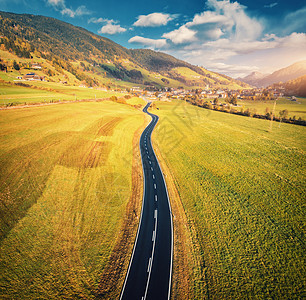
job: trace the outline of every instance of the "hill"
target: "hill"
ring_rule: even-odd
[[[259,87],[266,87],[270,85],[275,83],[284,82],[295,79],[301,76],[306,75],[306,60],[305,60],[293,64],[285,68],[276,71],[271,74],[265,76],[264,75],[258,72],[254,72],[247,76],[243,78],[239,78],[239,81],[240,80],[251,85],[253,85]]]
[[[282,84],[274,84],[273,87],[276,88],[284,88],[285,92],[286,95],[291,96],[306,97],[306,75],[305,75],[292,80],[290,80]]]
[[[17,14],[5,12],[0,12],[0,44],[1,70],[19,71],[21,75],[26,74],[34,62],[40,66],[38,75],[45,76],[47,81],[64,82],[71,84],[78,84],[82,82],[88,86],[133,86],[134,84],[159,88],[169,87],[198,88],[209,86],[213,88],[225,88],[234,89],[247,87],[247,85],[221,74],[211,72],[178,59],[164,53],[154,51],[147,49],[127,49],[106,38],[95,34],[84,29],[56,19],[48,17],[24,14]],[[184,74],[177,68],[185,68],[191,71]]]

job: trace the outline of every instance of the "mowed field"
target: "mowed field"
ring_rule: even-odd
[[[140,167],[135,165],[138,144],[140,134],[144,125],[144,115],[141,111],[126,105],[106,101],[102,102],[66,104],[0,111],[0,299],[93,299],[98,298],[117,299],[123,282],[137,227],[140,210],[142,175]],[[138,190],[131,187],[138,186]]]
[[[305,297],[306,262],[305,257],[305,222],[306,218],[305,199],[305,152],[306,148],[305,127],[294,125],[273,123],[272,132],[269,132],[270,125],[269,121],[244,117],[207,110],[179,102],[158,102],[152,111],[161,117],[153,135],[154,145],[158,150],[165,169],[170,173],[182,202],[182,208],[186,215],[186,236],[191,236],[192,245],[186,240],[176,241],[180,249],[187,248],[194,252],[189,257],[190,274],[189,289],[180,299],[194,299],[301,299]],[[167,185],[171,186],[170,176],[166,176]],[[174,224],[178,218],[174,211]],[[179,291],[180,281],[177,285]]]

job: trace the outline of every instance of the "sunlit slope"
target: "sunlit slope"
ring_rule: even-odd
[[[209,71],[204,68],[198,68],[194,70],[186,67],[179,67],[173,69],[171,73],[173,74],[172,77],[177,78],[189,86],[193,86],[195,88],[199,87],[206,88],[207,86],[216,88],[235,89],[241,89],[245,86],[240,82],[229,77],[228,76]]]
[[[126,228],[122,225],[133,225],[140,213],[138,204],[131,204],[133,176],[138,178],[136,170],[132,173],[133,146],[138,150],[136,131],[145,123],[142,112],[125,105],[108,102],[59,105],[27,109],[8,110],[0,112],[1,135],[0,140],[0,273],[0,299],[95,299],[97,295],[110,289],[110,293],[103,297],[117,297],[120,290],[124,274],[112,274],[118,282],[105,281],[104,271],[111,263],[114,267],[123,268],[114,259],[113,250],[122,248],[122,262],[127,265],[126,255],[132,250],[124,244],[118,246]],[[123,223],[129,218],[127,206],[130,206],[133,221],[128,224]],[[137,227],[133,226],[132,230],[134,235]]]
[[[160,118],[154,138],[154,143],[159,149],[162,156],[173,175],[175,183],[188,219],[188,229],[194,228],[196,233],[193,242],[201,258],[201,270],[194,269],[190,282],[195,299],[232,299],[251,298],[300,299],[304,292],[305,260],[305,129],[301,126],[285,124],[273,124],[272,132],[269,132],[270,122],[216,112],[178,103],[159,103],[154,111]],[[202,279],[197,275],[202,273]]]

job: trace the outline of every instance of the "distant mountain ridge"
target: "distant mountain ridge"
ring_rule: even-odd
[[[290,80],[293,80],[301,76],[306,75],[306,60],[302,61],[300,61],[293,64],[289,66],[276,71],[271,74],[267,75],[265,75],[259,72],[253,72],[249,75],[243,78],[239,78],[238,80],[242,81],[251,85],[258,87],[266,87],[272,84],[282,82],[286,82]]]
[[[241,78],[238,78],[236,79],[247,83],[253,86],[256,86],[258,81],[262,80],[262,79],[268,75],[269,74],[264,74],[260,72],[256,71],[254,71],[245,77]]]
[[[43,59],[45,63],[44,71],[48,68],[48,76],[54,79],[60,77],[61,73],[65,73],[69,80],[73,77],[75,81],[85,81],[88,86],[105,84],[106,79],[135,83],[159,88],[166,87],[178,87],[193,88],[210,86],[218,88],[225,87],[240,89],[248,85],[224,75],[209,71],[203,68],[192,65],[167,54],[146,49],[128,49],[104,37],[95,34],[87,30],[53,18],[35,15],[0,12],[0,48],[15,54],[19,57],[28,59],[32,56]]]

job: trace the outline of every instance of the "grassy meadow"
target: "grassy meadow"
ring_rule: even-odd
[[[31,82],[23,82],[26,84],[31,84],[32,87],[17,86],[6,83],[0,82],[0,106],[3,106],[12,103],[15,105],[21,104],[46,103],[62,101],[69,101],[89,99],[103,99],[108,98],[114,95],[118,97],[124,96],[124,94],[116,92],[101,90],[99,89],[87,88],[76,86],[68,86],[61,84],[57,83],[33,81]]]
[[[179,102],[157,102],[153,112],[159,115],[160,119],[153,137],[154,144],[164,162],[166,169],[170,169],[187,218],[186,225],[193,239],[194,261],[190,271],[190,299],[302,299],[305,295],[306,262],[305,257],[305,161],[306,139],[304,127],[294,125],[273,123],[272,132],[269,132],[270,125],[269,121],[250,118],[212,111]]]
[[[112,261],[114,249],[117,249],[123,233],[122,229],[127,217],[127,207],[131,204],[133,176],[142,177],[136,174],[132,176],[133,146],[138,145],[138,140],[144,121],[144,113],[126,105],[106,101],[102,102],[79,103],[0,111],[0,277],[0,299],[76,299],[117,298],[125,275],[125,269],[108,290],[104,287],[111,281],[101,281],[105,270],[117,266],[119,261]],[[128,245],[120,255],[126,259],[121,260],[120,268],[126,268],[128,263],[127,255],[133,245]],[[137,224],[141,206],[134,205],[133,219]],[[130,224],[134,235],[138,226]]]
[[[291,101],[290,98],[280,98],[276,101],[275,110],[275,114],[278,118],[279,112],[283,110],[288,110],[288,118],[293,118],[295,115],[296,119],[301,118],[306,121],[306,98],[297,98],[297,101]],[[259,114],[265,115],[266,113],[266,108],[268,108],[270,112],[272,112],[274,107],[274,101],[261,101],[243,100],[239,100],[238,103],[241,106],[245,109],[250,108],[248,109],[253,109]]]

